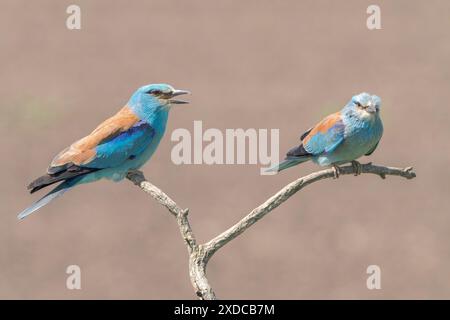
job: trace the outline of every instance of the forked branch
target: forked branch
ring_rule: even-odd
[[[201,299],[209,300],[216,299],[215,294],[210,285],[206,276],[206,268],[209,260],[219,249],[244,232],[254,224],[306,186],[310,184],[323,179],[336,177],[334,169],[324,169],[300,178],[287,185],[262,204],[254,209],[242,219],[225,231],[209,241],[203,244],[197,244],[196,240],[188,219],[188,209],[181,209],[171,198],[158,188],[146,180],[142,172],[138,171],[129,172],[127,178],[144,191],[149,194],[162,205],[166,207],[169,211],[176,219],[181,235],[187,247],[189,255],[189,273],[192,285],[196,291],[197,296]],[[361,173],[367,173],[377,175],[384,179],[389,175],[398,176],[410,179],[416,177],[412,167],[399,168],[373,165],[370,163],[361,165]],[[356,174],[355,167],[350,165],[341,167],[339,171],[340,175]]]

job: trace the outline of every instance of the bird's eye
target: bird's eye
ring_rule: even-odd
[[[361,107],[361,103],[357,101],[353,102],[359,107]]]
[[[153,89],[155,90],[151,90],[147,93],[154,95],[161,95],[162,93],[162,91],[161,90]]]

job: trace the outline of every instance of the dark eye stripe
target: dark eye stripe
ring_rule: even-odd
[[[157,96],[163,94],[163,92],[161,90],[157,89],[151,89],[145,93],[150,94]]]

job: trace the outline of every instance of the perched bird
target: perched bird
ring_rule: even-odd
[[[382,136],[383,131],[383,127],[380,115],[381,99],[377,96],[366,93],[362,93],[352,97],[352,98],[342,110],[326,117],[315,126],[303,133],[300,138],[302,144],[289,150],[284,161],[277,165],[269,169],[269,171],[280,171],[309,160],[321,166],[332,166],[335,174],[335,179],[339,177],[339,165],[344,163],[351,162],[357,175],[361,173],[361,167],[360,163],[356,161],[360,156],[372,154],[376,148]]]
[[[165,84],[150,84],[142,87],[135,91],[126,105],[116,114],[103,122],[87,136],[77,141],[59,153],[53,160],[47,170],[46,174],[33,181],[28,187],[31,193],[53,184],[60,182],[60,184],[42,198],[20,213],[17,218],[22,219],[50,202],[72,188],[80,184],[91,182],[104,178],[116,181],[121,180],[127,175],[128,171],[140,168],[152,155],[158,146],[165,131],[169,109],[174,104],[186,104],[186,101],[172,99],[177,96],[190,93],[183,90],[175,90],[172,86]]]

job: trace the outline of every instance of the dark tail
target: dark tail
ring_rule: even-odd
[[[55,188],[39,200],[34,203],[29,207],[24,210],[18,215],[18,219],[22,219],[44,206],[50,202],[63,194],[67,191],[74,187],[81,179],[81,176],[76,178],[72,178],[65,181],[60,184]]]
[[[27,188],[30,190],[30,193],[33,193],[41,189],[58,182],[68,180],[75,177],[82,176],[95,171],[100,170],[96,168],[87,168],[81,167],[74,165],[69,166],[71,167],[64,168],[64,170],[53,174],[47,174],[38,178],[29,184]]]

